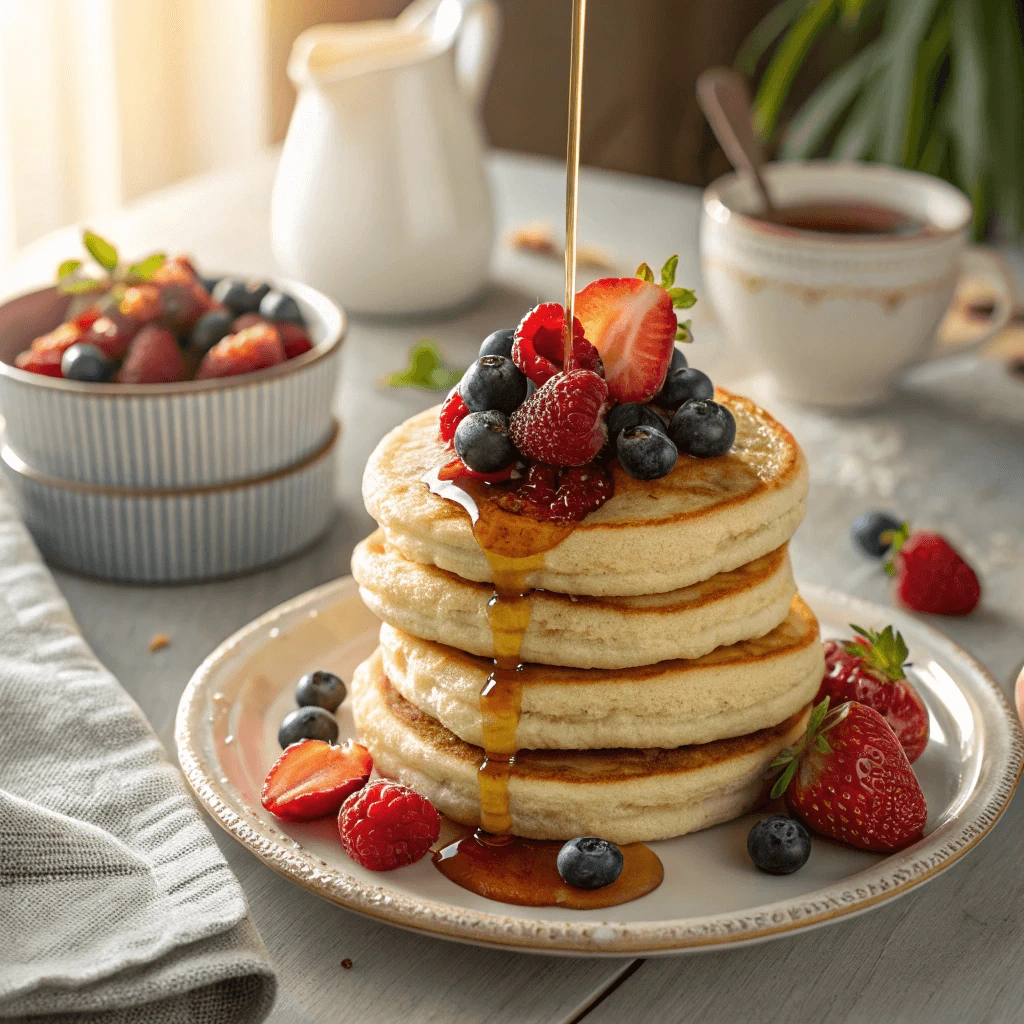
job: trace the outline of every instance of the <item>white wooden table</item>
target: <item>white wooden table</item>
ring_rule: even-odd
[[[212,826],[244,889],[282,981],[274,1022],[543,1022],[789,1022],[971,1022],[1019,1020],[1024,999],[1024,866],[1019,837],[1024,821],[1024,800],[1019,798],[981,848],[941,878],[890,906],[806,935],[743,949],[645,961],[547,958],[448,944],[377,924],[331,905],[279,877]],[[743,388],[772,408],[795,432],[811,459],[812,486],[807,519],[791,546],[800,576],[880,602],[889,601],[886,577],[851,548],[847,530],[854,515],[869,507],[887,507],[948,532],[980,568],[985,587],[984,606],[968,620],[938,624],[987,665],[1007,689],[1024,656],[1024,387],[1009,383],[999,366],[971,361],[922,373],[891,404],[865,415],[838,419],[782,406],[745,358],[722,340],[698,303],[693,361],[720,382]],[[450,363],[466,366],[487,332],[516,323],[529,305],[561,295],[561,264],[499,247],[494,260],[494,289],[481,305],[456,317],[421,323],[354,323],[349,336],[338,406],[344,421],[337,522],[326,540],[290,563],[243,579],[201,586],[138,588],[55,574],[89,642],[137,700],[168,745],[179,695],[195,667],[219,641],[269,607],[347,571],[351,547],[372,526],[358,499],[362,465],[377,439],[395,423],[438,399],[422,392],[384,390],[377,385],[382,374],[403,364],[410,344],[426,336],[437,339]],[[273,270],[266,225],[275,154],[260,161],[176,186],[93,225],[132,256],[158,248],[193,253],[203,266],[267,274]],[[643,259],[654,265],[679,251],[681,284],[697,282],[698,193],[694,189],[614,174],[585,173],[581,194],[581,241],[605,244],[627,274]],[[491,164],[501,229],[530,219],[562,223],[562,169],[553,162],[496,155]],[[61,231],[34,244],[0,279],[3,294],[50,280],[58,261],[78,252],[77,232]],[[149,654],[148,641],[158,631],[170,634],[171,646]]]

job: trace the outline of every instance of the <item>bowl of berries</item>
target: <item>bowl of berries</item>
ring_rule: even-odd
[[[0,404],[4,426],[0,462],[40,548],[54,562],[89,574],[135,582],[180,582],[227,576],[282,559],[315,539],[327,527],[333,505],[334,458],[340,429],[332,411],[345,325],[344,313],[326,296],[300,283],[201,275],[187,257],[157,254],[125,266],[113,245],[87,231],[83,242],[95,265],[69,259],[59,268],[57,286],[26,293],[0,306]]]
[[[345,327],[344,314],[329,298],[303,284],[201,276],[187,257],[164,258],[160,253],[125,267],[113,246],[87,231],[84,244],[102,272],[93,274],[77,259],[61,264],[57,286],[25,294],[0,306],[0,407],[6,420],[5,443],[31,468],[58,479],[111,487],[197,487],[251,479],[292,466],[319,449],[333,431],[332,403]]]

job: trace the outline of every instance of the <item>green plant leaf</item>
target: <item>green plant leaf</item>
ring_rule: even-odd
[[[436,345],[431,340],[426,340],[414,346],[410,351],[408,367],[388,375],[383,382],[386,386],[397,388],[415,388],[432,391],[449,390],[461,379],[462,372],[445,367],[440,353]]]
[[[87,251],[100,266],[112,273],[117,267],[119,260],[116,248],[110,243],[87,228],[83,233],[83,243]]]
[[[671,299],[674,308],[685,309],[691,308],[697,303],[697,298],[695,294],[692,290],[680,287],[673,287],[668,289],[668,293]]]
[[[882,45],[877,41],[870,44],[843,66],[831,74],[808,98],[790,121],[785,133],[780,151],[782,159],[805,159],[819,154],[826,139],[841,117],[849,108],[869,77],[874,73]]]
[[[654,282],[653,270],[643,261],[637,269],[635,276],[650,283]]]
[[[768,12],[749,34],[741,45],[734,62],[735,67],[750,78],[754,76],[761,59],[774,42],[782,35],[807,4],[807,0],[784,0]]]
[[[768,141],[773,134],[781,111],[794,79],[809,50],[822,31],[836,17],[838,0],[813,0],[800,15],[786,33],[772,57],[761,80],[754,102],[754,127],[763,140]]]
[[[687,343],[693,342],[693,338],[691,328],[692,320],[688,320],[677,323],[677,331],[674,340]]]
[[[166,255],[162,253],[155,253],[130,266],[127,272],[129,276],[139,278],[143,280],[150,280],[155,273],[166,261]]]
[[[62,262],[59,266],[57,272],[58,280],[62,280],[72,274],[81,267],[83,261],[76,259],[69,259]]]
[[[675,278],[679,259],[678,254],[673,254],[664,264],[660,272],[661,286],[666,289],[671,289],[675,282]]]
[[[948,56],[953,10],[948,8],[940,12],[931,29],[919,48],[910,103],[906,114],[907,124],[902,162],[905,167],[914,167],[920,157],[925,137],[931,126],[935,102],[936,89],[940,71]]]
[[[787,765],[785,769],[773,786],[770,792],[771,799],[778,799],[783,795],[794,777],[799,766],[799,759],[795,756]]]
[[[880,114],[880,106],[876,96],[877,88],[871,87],[864,90],[856,101],[835,139],[830,154],[833,159],[844,160],[866,159],[872,154],[877,137]]]

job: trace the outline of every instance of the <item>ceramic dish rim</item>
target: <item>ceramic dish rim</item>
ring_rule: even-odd
[[[431,936],[488,947],[562,955],[631,956],[669,955],[750,944],[850,917],[911,891],[952,865],[988,835],[1009,804],[1024,768],[1024,733],[1014,711],[996,680],[964,649],[932,627],[915,619],[914,623],[932,643],[966,662],[1004,714],[1006,762],[976,783],[972,795],[984,794],[984,803],[967,818],[945,823],[924,839],[839,882],[804,895],[730,912],[683,919],[618,924],[619,935],[608,941],[587,936],[602,925],[592,921],[570,922],[508,917],[498,913],[456,907],[363,882],[328,865],[262,819],[245,817],[217,774],[206,771],[193,743],[193,716],[199,713],[206,683],[220,665],[264,629],[334,595],[340,600],[358,591],[350,575],[308,591],[268,611],[221,643],[197,668],[181,697],[175,721],[175,739],[181,768],[196,796],[224,829],[272,869],[329,901],[377,920]],[[812,609],[817,602],[839,602],[866,619],[878,613],[880,606],[825,587],[804,584],[801,588]],[[875,890],[867,896],[857,894],[871,884]],[[685,928],[687,935],[672,937],[674,929]],[[545,933],[540,943],[531,934],[531,930]],[[326,877],[337,883],[330,889],[323,884]]]
[[[20,384],[42,387],[71,394],[113,398],[141,398],[147,396],[187,396],[204,392],[255,386],[283,377],[307,368],[334,353],[347,337],[349,319],[342,307],[324,293],[308,285],[289,279],[265,278],[267,282],[302,299],[307,305],[315,309],[325,328],[325,337],[308,351],[277,365],[254,372],[225,377],[157,384],[95,383],[70,380],[27,371],[0,359],[0,375]],[[9,296],[0,305],[3,306],[45,292],[57,292],[56,285],[43,288],[31,288]]]

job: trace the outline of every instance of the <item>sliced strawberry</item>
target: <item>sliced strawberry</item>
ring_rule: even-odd
[[[373,760],[366,747],[350,741],[339,747],[320,740],[304,739],[287,747],[269,771],[261,793],[262,806],[278,817],[290,821],[306,821],[337,813],[346,797],[362,788],[368,780],[373,768]]]
[[[452,444],[457,426],[468,413],[469,411],[456,386],[450,393],[441,408],[439,416],[439,436],[441,441],[446,444]]]
[[[575,308],[587,337],[596,348],[603,361],[610,395],[618,403],[646,403],[660,390],[671,361],[678,326],[673,307],[673,298],[665,288],[640,278],[606,278],[592,282],[577,294]]]
[[[27,371],[55,377],[62,377],[60,366],[63,354],[70,346],[83,339],[84,332],[75,321],[64,323],[46,334],[34,339],[29,348],[18,355],[15,360],[16,366]]]
[[[257,313],[247,313],[240,316],[234,320],[231,326],[232,333],[237,333],[250,327],[263,324],[269,323],[268,320]]]
[[[546,382],[515,411],[510,420],[510,435],[518,451],[531,460],[558,466],[582,466],[594,459],[607,440],[605,417],[608,403],[608,387],[603,379],[591,370],[575,369],[565,373],[560,373]]]
[[[146,384],[167,383],[184,380],[187,375],[184,359],[174,335],[165,328],[150,325],[142,329],[131,342],[117,378],[120,383]]]
[[[128,287],[118,306],[119,311],[124,315],[143,323],[151,322],[159,317],[162,311],[161,290],[157,285],[147,283]]]
[[[286,359],[292,359],[312,349],[313,345],[307,332],[299,325],[284,321],[280,321],[274,324],[284,346]]]
[[[100,316],[101,312],[98,306],[92,305],[83,310],[72,322],[82,331],[87,331]]]
[[[557,303],[542,303],[528,313],[516,328],[512,351],[513,360],[523,373],[539,387],[563,369],[564,355],[563,331],[565,323],[564,307]],[[585,337],[583,327],[578,319],[574,316],[573,329],[573,368],[587,369],[603,375],[603,368],[597,350]]]
[[[277,328],[266,323],[260,323],[222,339],[209,350],[202,361],[195,379],[205,379],[237,375],[257,371],[285,362],[286,356]]]
[[[80,340],[98,347],[108,359],[117,360],[123,356],[131,341],[143,325],[133,318],[125,315],[115,308],[106,314],[97,318]]]
[[[471,469],[457,457],[450,462],[441,467],[438,473],[438,480],[454,481],[462,478],[479,480],[490,483],[506,482],[518,476],[520,471],[516,463],[493,473],[482,473]]]

